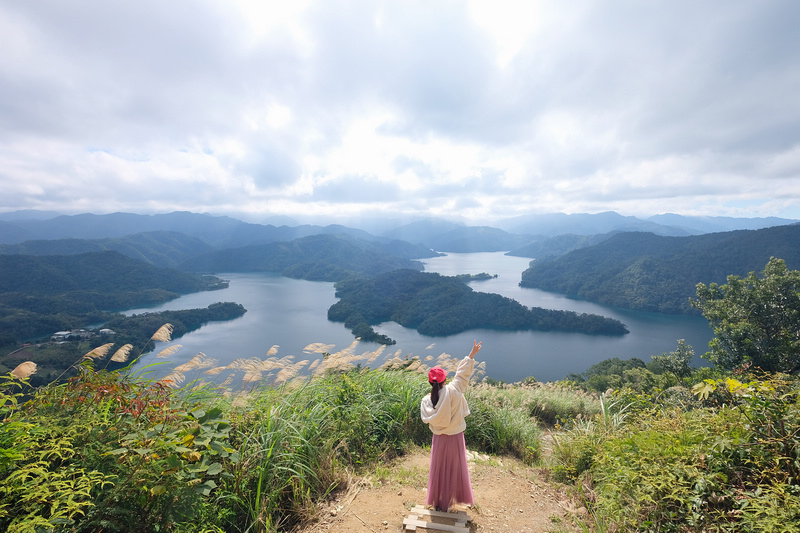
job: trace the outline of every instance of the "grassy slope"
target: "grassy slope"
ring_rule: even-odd
[[[127,373],[96,372],[87,367],[69,384],[42,388],[27,398],[16,396],[13,380],[2,384],[4,431],[0,439],[0,526],[24,532],[24,526],[69,523],[78,531],[127,531],[134,522],[138,531],[207,531],[286,530],[309,515],[316,502],[342,483],[348,471],[374,468],[388,458],[430,441],[428,431],[418,418],[419,400],[428,391],[423,364],[417,359],[392,359],[380,370],[361,370],[358,362],[375,354],[357,355],[352,347],[310,365],[273,357],[260,361],[243,359],[209,375],[211,362],[199,356],[180,367],[181,379],[174,374],[156,383]],[[797,381],[782,376],[740,378],[708,379],[695,396],[682,386],[645,393],[624,389],[601,397],[556,384],[474,384],[468,396],[472,412],[465,437],[470,449],[539,462],[541,427],[556,429],[552,457],[541,465],[585,497],[596,530],[769,531],[800,525],[798,489],[794,461],[800,448]],[[197,387],[199,379],[230,375],[239,393]],[[310,366],[313,377],[294,377],[300,367]],[[436,363],[451,366],[457,361],[447,357]],[[307,351],[321,353],[327,348],[318,344]],[[104,363],[102,356],[93,362],[99,369]],[[687,385],[703,376],[686,378]]]

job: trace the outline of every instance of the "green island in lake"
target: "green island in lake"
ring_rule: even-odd
[[[341,322],[357,336],[364,340],[394,345],[393,340],[374,331],[372,326],[388,321],[393,321],[405,327],[415,329],[421,334],[431,336],[447,336],[478,328],[518,331],[532,330],[541,331],[559,331],[607,335],[623,335],[628,333],[626,326],[620,321],[598,315],[527,307],[512,299],[496,294],[476,292],[462,281],[463,277],[454,277],[406,269],[393,271],[373,278],[353,277],[336,283],[336,296],[341,300],[328,309],[328,319]]]

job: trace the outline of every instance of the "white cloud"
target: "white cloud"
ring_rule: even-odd
[[[490,0],[460,2],[386,1],[183,1],[122,4],[90,0],[78,4],[43,0],[1,4],[0,10],[0,92],[0,211],[31,208],[94,212],[186,209],[213,212],[335,213],[374,210],[459,215],[464,207],[488,217],[536,212],[618,210],[624,214],[674,212],[745,216],[800,216],[800,39],[794,27],[800,7],[789,0],[761,3],[734,0],[721,9],[711,2],[577,2]]]

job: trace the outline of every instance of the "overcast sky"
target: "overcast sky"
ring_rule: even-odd
[[[103,213],[114,212],[161,213],[181,210],[238,216],[419,214],[466,217],[476,221],[532,213],[592,213],[610,210],[636,217],[668,212],[693,215],[800,217],[800,3],[794,0],[542,1],[364,1],[0,0],[0,212],[28,209]]]

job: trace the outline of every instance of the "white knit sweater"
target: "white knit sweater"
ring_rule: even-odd
[[[422,421],[428,425],[434,434],[454,435],[463,432],[466,428],[465,417],[469,415],[470,411],[466,400],[463,395],[469,383],[469,379],[473,372],[474,360],[467,356],[458,365],[455,377],[439,391],[439,398],[435,408],[428,393],[422,400],[420,409]]]

